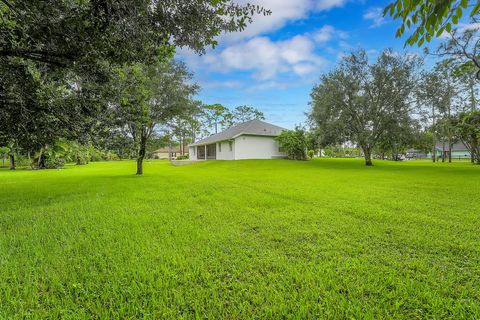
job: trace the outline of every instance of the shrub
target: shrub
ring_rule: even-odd
[[[308,153],[308,157],[311,159],[314,157],[315,151],[313,150],[309,150]]]
[[[177,160],[184,160],[189,159],[189,156],[187,155],[179,155],[181,156],[177,156],[176,159]]]
[[[307,141],[306,137],[305,132],[302,128],[298,127],[294,130],[286,130],[281,133],[276,139],[278,141],[281,148],[287,155],[289,159],[294,160],[307,160]]]
[[[62,168],[65,164],[66,162],[64,158],[58,157],[46,157],[45,162],[44,160],[45,168],[46,169],[55,169]]]

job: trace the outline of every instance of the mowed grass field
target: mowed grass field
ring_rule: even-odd
[[[376,162],[373,168],[364,167],[362,160],[321,159],[307,162],[280,160],[220,162],[214,161],[179,167],[160,161],[146,162],[144,177],[135,177],[135,163],[130,161],[97,163],[58,170],[12,172],[0,169],[0,319],[67,319],[354,319],[479,319],[480,314],[480,167],[468,163],[434,164],[427,162]]]

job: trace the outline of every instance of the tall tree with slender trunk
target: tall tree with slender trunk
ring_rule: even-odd
[[[246,122],[252,120],[256,119],[259,120],[264,120],[265,118],[264,114],[256,108],[255,107],[243,105],[244,106],[239,106],[232,110],[232,118],[233,124],[237,124]]]
[[[431,71],[423,73],[418,87],[417,94],[418,100],[420,104],[421,112],[427,120],[432,131],[433,142],[432,145],[432,161],[435,162],[438,160],[437,155],[437,145],[440,137],[442,140],[442,154],[441,159],[445,162],[445,155],[446,151],[444,145],[448,146],[449,161],[451,161],[451,151],[453,143],[453,134],[448,119],[451,119],[454,106],[454,101],[459,91],[458,86],[458,82],[454,76],[452,67],[447,59],[437,63]]]
[[[175,62],[173,59],[165,62],[161,61],[153,65],[136,64],[123,67],[119,71],[116,87],[118,94],[113,109],[118,124],[125,128],[132,138],[137,149],[137,175],[143,175],[143,162],[146,155],[147,142],[158,125],[164,125],[173,120],[175,116],[181,114],[186,107],[191,103],[191,99],[198,89],[197,85],[191,83],[192,75],[188,71],[183,63]]]

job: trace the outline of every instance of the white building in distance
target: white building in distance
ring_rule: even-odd
[[[189,156],[190,160],[230,160],[253,159],[264,159],[285,158],[286,154],[282,150],[275,138],[285,129],[259,120],[252,120],[232,127],[222,132],[210,136],[189,145]]]

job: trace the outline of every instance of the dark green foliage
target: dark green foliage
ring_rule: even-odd
[[[430,42],[433,38],[441,36],[445,32],[449,32],[453,29],[452,25],[457,25],[465,10],[470,17],[475,17],[480,12],[480,2],[473,0],[445,0],[441,1],[435,0],[395,0],[384,9],[384,14],[388,15],[403,22],[396,32],[396,37],[401,37],[404,33],[406,29],[414,28],[413,34],[408,37],[406,43],[412,46],[416,44],[420,47],[425,41]]]
[[[310,120],[319,136],[320,146],[335,145],[340,145],[346,142],[354,143],[363,149],[366,166],[372,165],[372,153],[381,141],[386,142],[390,145],[398,144],[400,137],[399,133],[411,126],[411,105],[414,100],[414,94],[417,81],[416,74],[419,64],[418,60],[409,56],[402,56],[394,53],[390,50],[384,50],[375,63],[369,63],[366,52],[361,50],[343,58],[337,67],[330,72],[321,76],[320,83],[313,88],[311,95],[311,103],[312,109],[309,115]]]
[[[143,174],[143,161],[146,156],[148,142],[158,126],[166,125],[188,112],[192,104],[192,96],[198,91],[198,86],[191,83],[192,75],[187,69],[185,64],[171,60],[167,60],[148,65],[140,64],[126,65],[118,70],[118,74],[115,80],[116,97],[112,104],[112,111],[118,128],[131,136],[136,150],[137,166],[137,175]]]
[[[464,144],[468,149],[470,153],[472,158],[472,162],[480,165],[480,111],[474,111],[467,113],[460,113],[454,123],[455,132]]]
[[[313,159],[314,155],[315,155],[315,151],[313,150],[308,150],[308,154],[307,152],[309,158],[312,159]]]
[[[154,62],[160,51],[173,46],[188,47],[198,52],[203,52],[206,46],[214,46],[217,42],[213,39],[223,32],[228,32],[242,30],[250,20],[254,13],[269,13],[261,8],[250,5],[233,4],[226,0],[194,0],[190,1],[178,0],[166,0],[162,1],[142,0],[121,1],[117,0],[94,0],[84,1],[66,0],[62,1],[50,0],[9,1],[0,1],[0,56],[11,58],[20,58],[44,63],[62,68],[71,67],[76,63],[81,65],[88,71],[99,61],[106,60],[112,63],[122,64],[126,62]]]
[[[248,121],[257,119],[258,120],[264,120],[265,118],[264,114],[260,111],[254,107],[250,106],[242,105],[244,106],[239,106],[232,110],[230,119],[231,117],[232,124],[236,124],[243,123]]]
[[[287,154],[288,159],[295,160],[307,160],[307,144],[306,133],[302,128],[298,127],[294,130],[285,130],[275,139],[277,140],[281,150]]]
[[[180,155],[176,157],[176,160],[185,160],[189,159],[189,156],[187,155]]]
[[[336,158],[348,158],[361,157],[363,156],[362,152],[360,148],[342,146],[334,145],[327,145],[322,149],[325,157]]]

